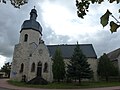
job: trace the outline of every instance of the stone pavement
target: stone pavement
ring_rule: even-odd
[[[10,90],[66,90],[66,89],[46,89],[32,88],[20,87],[11,85],[7,83],[7,80],[9,79],[0,79],[0,87],[3,88],[8,88]],[[120,90],[120,86],[115,86],[117,87],[109,87],[101,88],[97,88],[83,89],[71,89],[74,90]],[[68,88],[67,90],[70,90]]]

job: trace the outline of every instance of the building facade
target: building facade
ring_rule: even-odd
[[[112,51],[107,54],[107,55],[111,61],[114,65],[116,67],[119,69],[119,73],[120,71],[120,48],[117,49]]]
[[[13,60],[12,63],[10,79],[13,80],[21,81],[24,75],[26,77],[26,81],[30,81],[31,80],[37,76],[41,76],[44,79],[49,82],[51,82],[53,81],[52,66],[52,58],[54,54],[56,49],[59,48],[61,49],[64,60],[66,64],[70,62],[69,61],[73,53],[74,49],[76,45],[66,45],[68,44],[62,45],[45,45],[43,40],[41,39],[42,35],[42,28],[40,24],[36,21],[37,15],[37,11],[34,9],[32,9],[30,13],[30,20],[25,20],[22,25],[20,33],[20,37],[19,42],[17,45],[15,45],[13,56]],[[93,47],[92,44],[83,44],[79,46],[88,59],[88,64],[89,62],[90,66],[94,73],[94,80],[97,80],[97,57]]]

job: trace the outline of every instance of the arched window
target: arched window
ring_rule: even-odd
[[[46,62],[44,65],[44,72],[48,72],[48,64]]]
[[[28,38],[28,35],[26,33],[24,37],[24,42],[27,42]]]
[[[35,63],[32,63],[31,70],[31,72],[35,72]]]
[[[42,67],[42,64],[39,60],[38,64],[38,68],[39,66]]]
[[[20,69],[20,73],[22,73],[24,68],[24,64],[22,62]]]
[[[40,76],[41,78],[42,74],[42,63],[40,62],[38,62],[37,67],[37,76]]]

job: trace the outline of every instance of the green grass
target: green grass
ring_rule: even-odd
[[[73,89],[87,88],[92,88],[105,87],[120,86],[120,82],[82,82],[81,84],[75,83],[61,83],[63,82],[59,83],[51,83],[47,85],[32,85],[21,82],[9,80],[8,83],[16,86],[23,87],[39,88],[43,88],[56,89],[71,89],[75,88]]]

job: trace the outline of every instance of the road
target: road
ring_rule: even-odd
[[[0,90],[10,90],[12,89],[1,88],[0,86]]]

